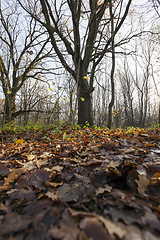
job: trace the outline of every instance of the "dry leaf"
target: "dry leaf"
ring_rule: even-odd
[[[34,160],[36,157],[36,156],[32,154],[28,154],[30,155],[27,155],[27,160],[30,161]]]
[[[63,166],[61,166],[57,165],[57,166],[52,167],[52,169],[51,169],[53,173],[58,174],[60,174],[63,169]]]
[[[104,226],[102,222],[100,221],[95,217],[85,217],[80,223],[79,225],[80,229],[83,229],[87,236],[92,239],[95,240],[100,239],[98,240],[102,240],[106,239],[109,240],[113,239],[112,236],[109,235]]]
[[[81,230],[79,236],[79,240],[92,240],[92,238],[89,238],[85,233],[83,230]]]
[[[105,188],[103,188],[101,187],[96,190],[96,195],[101,194],[102,194],[107,191],[107,192],[111,192],[112,189],[113,188],[108,185],[105,185]]]
[[[0,192],[6,191],[10,188],[9,184],[8,186],[0,186]]]
[[[5,182],[4,185],[7,186],[11,183],[15,181],[14,180],[18,178],[19,176],[16,172],[12,172],[10,173],[9,173],[7,178],[4,178]]]
[[[77,185],[73,186],[73,187],[66,184],[66,185],[61,188],[61,189],[57,191],[57,194],[58,198],[64,201],[79,201],[81,197],[83,194],[84,188],[86,188],[82,185]]]
[[[46,186],[50,186],[55,187],[63,185],[63,181],[59,183],[51,182],[45,182]]]
[[[21,144],[25,141],[23,139],[19,139],[15,141],[14,144]]]
[[[19,176],[27,171],[26,169],[22,168],[18,168],[16,169],[10,169],[10,171],[15,173],[19,175]]]
[[[45,195],[49,198],[50,198],[54,201],[55,200],[57,200],[57,194],[54,192],[50,192],[48,191]]]
[[[135,181],[138,185],[138,189],[137,187],[138,192],[140,195],[144,195],[146,190],[147,190],[149,182],[148,178],[147,180],[146,177],[143,175],[139,175],[139,180],[135,180]]]
[[[38,168],[42,168],[40,167],[43,166],[47,165],[48,161],[48,159],[44,160],[37,160],[33,162],[36,164]]]
[[[53,155],[49,152],[45,152],[41,155],[39,156],[42,158],[48,158],[52,156]]]
[[[56,227],[50,228],[47,234],[48,235],[52,237],[53,239],[70,240],[76,240],[78,239],[79,231],[78,227],[78,223],[73,220],[68,211],[66,207],[62,215],[62,218],[59,223],[59,228]]]
[[[105,219],[105,218],[101,216],[97,216],[97,217],[105,226],[108,231],[111,235],[115,234],[121,239],[125,237],[126,233],[127,232],[115,223],[110,221],[111,220]]]
[[[36,169],[37,168],[35,164],[36,163],[29,161],[31,162],[23,163],[22,162],[23,167],[29,171],[30,170]]]

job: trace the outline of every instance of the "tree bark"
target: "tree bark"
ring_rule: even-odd
[[[92,126],[93,125],[92,110],[92,98],[91,94],[82,89],[80,89],[78,99],[78,124],[81,125],[86,125],[84,124],[88,123]]]
[[[4,121],[5,123],[10,122],[14,120],[14,114],[16,109],[15,102],[15,95],[9,94],[7,94],[9,95],[5,97],[4,113]]]
[[[78,86],[78,124],[80,125],[84,125],[87,123],[89,123],[92,127],[93,123],[92,108],[92,93],[94,89],[93,88],[89,86],[88,80],[85,78],[87,74],[86,73],[84,70],[83,66],[83,62],[81,60],[80,67],[79,75]]]

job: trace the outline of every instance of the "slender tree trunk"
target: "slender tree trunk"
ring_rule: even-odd
[[[73,91],[71,89],[70,94],[70,99],[69,97],[70,103],[70,110],[69,121],[73,123],[74,122],[73,119],[73,103],[72,98],[73,94],[72,96]]]
[[[112,41],[112,62],[111,77],[111,94],[112,92],[111,100],[109,104],[108,117],[108,122],[107,126],[110,130],[112,123],[112,108],[114,104],[114,79],[115,63],[115,53],[114,38],[114,22],[112,10],[112,0],[110,2],[110,11],[111,21],[111,25]]]

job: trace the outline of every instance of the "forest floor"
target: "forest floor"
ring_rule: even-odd
[[[58,240],[116,240],[120,239],[127,240],[155,240],[160,239],[160,133],[158,129],[147,130],[131,128],[126,130],[119,129],[113,130],[93,128],[84,128],[64,126],[60,131],[52,128],[44,130],[29,129],[11,133],[5,129],[0,132],[1,145],[0,143],[0,240],[49,240],[53,239]]]

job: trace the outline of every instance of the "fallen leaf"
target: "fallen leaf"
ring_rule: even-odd
[[[123,229],[115,223],[101,216],[97,216],[97,217],[105,226],[108,231],[111,235],[115,234],[121,239],[125,237],[126,233],[125,229]]]
[[[59,182],[61,183],[49,182],[45,182],[46,186],[50,186],[55,187],[63,185],[63,181]]]
[[[157,216],[153,214],[151,210],[145,207],[144,206],[145,214],[146,215],[142,216],[142,221],[143,223],[147,228],[150,227],[151,231],[155,234],[159,233],[157,234],[160,235],[160,224],[159,220]]]
[[[1,176],[5,176],[9,174],[10,171],[9,170],[5,165],[0,163],[0,174]]]
[[[79,240],[93,240],[93,238],[89,238],[83,230],[81,230],[79,236]]]
[[[138,185],[138,189],[137,187],[138,192],[140,195],[144,195],[148,187],[149,181],[144,175],[139,175],[139,180],[135,180],[135,181]]]
[[[149,179],[150,183],[150,184],[155,185],[159,183],[160,183],[160,173],[158,172],[154,174],[154,176]]]
[[[59,191],[58,189],[57,194],[58,198],[64,201],[75,201],[75,202],[79,201],[83,194],[85,187],[82,185],[78,185],[76,184],[75,186],[63,185],[63,186]]]
[[[96,190],[96,195],[103,194],[105,192],[111,192],[112,189],[113,188],[107,185],[105,185],[105,188],[103,188],[101,187]]]
[[[25,141],[23,139],[19,139],[15,141],[14,144],[21,144]]]
[[[19,168],[15,169],[10,169],[10,171],[15,173],[19,175],[19,176],[27,171],[25,170],[27,169],[22,168]]]
[[[99,219],[95,217],[86,217],[80,222],[79,227],[80,225],[80,229],[82,229],[88,237],[94,240],[98,240],[97,239],[101,240],[108,239],[106,240],[111,240],[113,239],[112,236],[110,236],[104,227],[101,221],[99,221]]]
[[[4,178],[5,182],[4,183],[5,186],[7,186],[11,183],[15,181],[14,180],[18,178],[19,176],[16,172],[12,171],[14,172],[9,173],[7,178]]]
[[[40,157],[41,158],[48,158],[52,156],[53,155],[49,152],[43,152],[42,156],[41,154]]]
[[[54,174],[60,174],[63,169],[63,166],[61,166],[57,165],[57,166],[52,167],[52,169],[51,169]]]
[[[48,159],[44,160],[37,160],[33,162],[37,165],[38,168],[42,168],[40,167],[47,165],[48,161]]]
[[[25,163],[19,162],[21,161],[16,160],[19,165],[22,166],[24,166],[22,167],[29,171],[30,170],[36,169],[37,167],[34,162],[30,161]]]
[[[24,200],[26,199],[31,201],[35,199],[36,197],[35,192],[31,190],[23,189],[14,189],[14,190],[13,192],[9,191],[7,193],[10,197],[10,198],[15,200],[16,199],[20,200]]]
[[[13,212],[9,212],[11,213],[6,214],[4,218],[4,220],[0,225],[0,236],[3,236],[3,234],[7,234],[9,235],[10,233],[14,233],[22,231],[26,229],[32,221],[32,218],[23,218],[23,216],[18,214],[19,213]]]
[[[9,186],[0,186],[0,192],[6,191],[12,186],[7,185]]]
[[[36,156],[32,154],[28,154],[30,155],[27,155],[27,161],[33,161],[36,157]]]
[[[48,191],[45,195],[49,198],[50,198],[54,201],[55,200],[57,200],[58,196],[57,198],[57,193]]]
[[[69,213],[67,207],[63,212],[61,221],[59,221],[59,228],[55,227],[50,228],[47,233],[47,237],[51,237],[55,239],[70,240],[76,240],[78,239],[79,231],[78,227],[78,223],[73,220]]]

